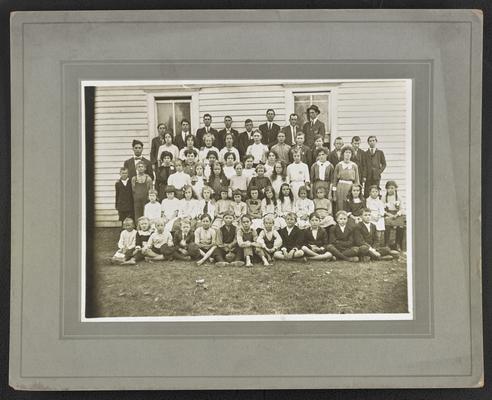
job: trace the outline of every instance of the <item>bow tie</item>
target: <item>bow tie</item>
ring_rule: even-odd
[[[143,158],[141,157],[134,157],[135,160],[140,160]]]

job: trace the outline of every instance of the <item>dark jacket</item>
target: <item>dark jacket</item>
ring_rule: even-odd
[[[311,127],[311,122],[309,121],[305,123],[303,127],[303,131],[305,134],[305,144],[310,147],[314,146],[315,137],[319,135],[323,137],[324,140],[325,132],[325,127],[324,123],[319,120],[315,120],[317,121]]]
[[[334,246],[339,250],[345,250],[350,248],[355,245],[354,234],[355,236],[355,226],[350,226],[352,225],[347,224],[343,232],[338,224],[330,227],[329,243]]]
[[[206,127],[201,127],[203,128],[199,128],[196,132],[196,147],[199,148],[204,147],[205,145],[203,141],[203,137],[206,133]],[[209,133],[213,135],[214,139],[213,146],[217,146],[218,142],[218,131],[210,126],[209,131]]]
[[[281,130],[285,135],[285,143],[291,146],[295,144],[295,134],[293,138],[292,129],[292,128],[290,124],[281,129]],[[301,128],[297,126],[296,127],[296,134],[299,132],[303,132]]]
[[[181,229],[176,229],[172,234],[174,246],[177,248],[181,247],[180,244],[183,235]],[[187,244],[194,243],[194,233],[191,229],[185,239]]]
[[[225,128],[219,131],[218,130],[218,134],[217,143],[214,145],[220,150],[225,147],[225,137],[227,133],[227,131]],[[230,132],[233,136],[233,147],[237,147],[238,140],[239,136],[239,132],[236,130],[231,128]]]
[[[371,223],[370,225],[370,229],[369,231],[363,222],[359,222],[356,226],[354,238],[355,238],[355,244],[358,246],[367,245],[373,248],[377,242],[377,235],[376,226]]]
[[[271,146],[276,143],[277,139],[277,135],[281,128],[280,126],[274,123],[272,123],[271,129],[268,129],[268,123],[261,124],[258,128],[262,134],[262,143]]]
[[[309,245],[315,245],[319,247],[325,247],[328,243],[328,235],[325,229],[320,227],[319,226],[316,239],[314,239],[311,228],[304,230],[303,235],[304,233],[304,244]]]
[[[124,212],[125,211],[133,211],[133,194],[132,190],[131,179],[128,179],[126,186],[120,180],[116,181],[115,186],[115,206],[116,210]]]
[[[385,170],[386,166],[386,162],[384,152],[378,149],[375,150],[374,154],[372,154],[370,148],[366,152],[366,159],[367,161],[366,166],[367,170],[366,171],[366,176],[368,180],[379,180],[383,171]]]
[[[128,170],[128,174],[130,181],[132,177],[136,176],[136,173],[134,157],[132,157],[124,162],[124,167]],[[152,163],[147,159],[142,156],[141,159],[145,166],[145,173],[150,176],[151,179],[154,180],[154,175],[152,165]]]
[[[359,177],[360,180],[362,183],[363,179],[367,178],[367,153],[359,148],[356,155],[354,151],[352,154],[351,161],[352,161],[357,164],[358,167]]]
[[[253,130],[251,133],[251,138],[248,138],[248,133],[245,131],[239,134],[238,140],[238,144],[237,148],[240,155],[241,159],[244,159],[248,146],[252,144],[254,142],[252,138]]]
[[[303,242],[303,231],[296,226],[294,226],[289,236],[287,230],[287,226],[279,230],[279,233],[282,239],[283,245],[288,251],[293,250],[291,249],[296,248],[301,249]]]

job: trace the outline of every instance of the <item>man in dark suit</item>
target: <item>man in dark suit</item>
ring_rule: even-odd
[[[198,129],[196,133],[196,143],[195,143],[198,148],[201,148],[205,146],[204,142],[203,141],[203,137],[204,135],[209,133],[213,135],[214,136],[214,140],[213,144],[215,147],[218,143],[218,131],[215,129],[211,127],[212,117],[210,114],[206,113],[205,115],[204,113],[203,119],[204,127]]]
[[[177,133],[175,137],[174,138],[174,143],[180,150],[185,147],[186,147],[186,137],[191,134],[190,129],[190,124],[188,120],[184,119],[181,122],[181,132]],[[195,146],[196,144],[196,139],[195,141]]]
[[[318,120],[318,117],[320,113],[319,107],[315,105],[311,105],[306,111],[308,116],[309,121],[305,123],[303,127],[303,131],[305,134],[306,142],[306,146],[313,147],[316,135],[323,136],[325,145],[329,148],[329,140],[325,135],[326,131],[324,123]],[[328,139],[328,143],[326,143],[327,139]]]
[[[219,131],[218,134],[218,138],[216,146],[220,151],[225,145],[225,137],[228,133],[233,135],[233,146],[237,148],[239,133],[238,131],[232,128],[232,124],[233,120],[232,120],[231,116],[225,116],[224,118],[224,122],[225,128]]]
[[[145,168],[145,173],[149,175],[153,181],[154,175],[152,165],[150,161],[142,156],[143,148],[143,143],[138,140],[133,140],[132,144],[132,148],[134,153],[134,156],[124,162],[124,166],[128,171],[128,178],[131,180],[133,176],[136,176],[136,163],[140,161],[144,162]]]
[[[361,140],[359,136],[354,136],[351,141],[353,149],[351,160],[352,161],[357,164],[358,168],[360,182],[363,186],[367,177],[366,167],[367,167],[366,153],[360,149],[360,142]]]
[[[289,125],[282,128],[281,130],[285,135],[285,143],[291,146],[296,144],[296,135],[300,130],[298,126],[297,125],[298,115],[294,113],[292,113],[289,117]]]
[[[366,152],[366,157],[367,161],[366,166],[366,181],[365,185],[364,194],[366,198],[369,196],[369,186],[375,185],[380,189],[380,184],[381,176],[386,167],[386,162],[384,152],[376,148],[377,140],[376,136],[369,136],[368,139],[369,148]]]
[[[275,115],[275,111],[272,109],[268,109],[266,112],[267,122],[259,126],[258,130],[259,129],[262,134],[262,143],[267,145],[270,147],[275,144],[277,139],[277,135],[280,130],[280,126],[273,122]]]
[[[253,136],[253,121],[250,119],[246,119],[245,122],[245,129],[247,130],[239,134],[238,142],[238,146],[237,146],[239,154],[240,154],[241,160],[244,159],[245,154],[246,154],[247,147],[253,143],[252,134]]]
[[[164,138],[165,133],[168,132],[172,134],[172,130],[168,130],[166,124],[160,122],[157,127],[158,132],[158,136],[154,137],[151,142],[150,160],[153,166],[155,172],[158,168],[158,161],[157,159],[159,147],[165,143]]]

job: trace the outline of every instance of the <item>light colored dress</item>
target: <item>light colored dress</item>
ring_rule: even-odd
[[[279,211],[278,200],[276,205],[272,202],[268,205],[265,197],[261,202],[261,208],[262,216],[264,217],[267,215],[272,215],[274,218],[274,229],[277,230],[282,228],[286,226],[285,220],[281,217],[279,215]],[[263,224],[262,222],[262,226],[263,228]]]
[[[295,201],[294,207],[294,211],[297,215],[298,219],[297,220],[297,224],[300,229],[305,229],[310,227],[309,218],[310,214],[314,212],[315,208],[313,201],[307,198],[303,199],[300,198]]]
[[[293,163],[287,166],[287,176],[289,177],[290,181],[291,188],[294,196],[294,200],[297,200],[299,198],[298,193],[299,188],[310,182],[310,175],[308,165],[302,162],[297,163]]]
[[[274,190],[277,199],[278,199],[280,192],[281,185],[285,183],[290,184],[290,180],[288,176],[284,181],[281,176],[277,176],[275,180],[271,180],[272,186]]]
[[[371,210],[371,222],[375,224],[377,231],[385,231],[385,221],[384,217],[385,211],[385,206],[382,200],[378,198],[374,199],[371,197],[366,198],[366,207]]]
[[[337,210],[343,210],[344,203],[351,188],[354,183],[359,185],[359,178],[358,165],[351,161],[347,163],[344,161],[340,161],[336,166],[333,174],[334,178],[333,185],[336,186],[336,200]]]
[[[325,228],[329,227],[336,224],[336,223],[332,215],[332,206],[331,201],[326,198],[314,198],[313,202],[315,206],[315,212],[317,212],[321,219],[320,223],[320,227]]]

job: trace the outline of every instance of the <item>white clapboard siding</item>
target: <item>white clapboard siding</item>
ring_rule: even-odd
[[[372,82],[356,82],[344,83],[339,86],[337,96],[337,117],[335,122],[337,134],[343,138],[345,143],[350,143],[353,136],[361,136],[361,148],[365,150],[368,148],[367,141],[368,136],[375,135],[378,139],[377,147],[385,153],[387,163],[387,167],[382,176],[381,185],[383,189],[387,180],[395,180],[399,187],[398,194],[405,204],[406,196],[406,170],[408,162],[406,153],[407,105],[406,83],[402,81],[384,82],[374,81]]]
[[[131,143],[134,138],[144,142],[144,156],[149,158],[150,146],[150,139],[155,133],[149,131],[149,113],[147,99],[147,93],[153,93],[175,91],[179,93],[180,87],[136,86],[97,87],[95,99],[95,138],[94,142],[95,178],[95,224],[99,227],[113,227],[120,226],[117,213],[114,207],[114,184],[119,175],[119,169],[125,160],[132,156]],[[379,140],[378,147],[385,152],[388,166],[382,177],[382,186],[389,179],[395,180],[399,186],[399,194],[405,201],[406,167],[406,149],[405,145],[407,113],[407,104],[405,84],[401,81],[362,81],[341,83],[338,87],[337,91],[333,124],[333,131],[348,143],[355,134],[362,138],[362,149],[367,149],[367,136],[376,135]],[[265,110],[272,107],[276,113],[275,122],[284,127],[291,111],[286,109],[285,88],[281,85],[217,85],[199,88],[197,110],[201,125],[203,114],[210,113],[213,117],[212,126],[220,130],[223,126],[223,118],[229,114],[233,119],[233,127],[241,132],[244,128],[244,121],[249,118],[253,120],[255,128],[265,121]]]

